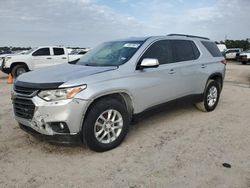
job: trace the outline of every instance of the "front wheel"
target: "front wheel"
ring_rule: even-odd
[[[246,62],[242,62],[243,65],[246,65],[248,63]]]
[[[219,83],[214,80],[209,80],[206,86],[205,93],[204,91],[203,101],[198,103],[196,103],[196,107],[200,110],[205,112],[209,112],[214,110],[216,107],[219,101],[220,93],[220,88]]]
[[[127,111],[126,106],[116,99],[112,98],[103,98],[98,101],[91,106],[88,112],[85,120],[83,126],[83,139],[89,148],[95,151],[100,152],[106,151],[114,148],[118,146],[124,139],[128,131],[129,121],[129,116]]]
[[[13,67],[11,71],[12,76],[15,78],[16,78],[20,75],[28,71],[25,65],[17,65]]]

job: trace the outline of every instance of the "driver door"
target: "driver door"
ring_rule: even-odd
[[[45,48],[41,48],[37,49],[34,53],[33,51],[32,58],[32,60],[34,69],[42,68],[43,67],[50,66],[54,64],[53,61],[53,59],[51,55],[51,51],[49,47],[43,47]]]
[[[152,106],[172,100],[181,95],[181,91],[183,83],[180,73],[178,70],[178,66],[174,63],[173,55],[171,47],[171,42],[168,40],[160,40],[162,41],[157,41],[151,45],[139,60],[139,64],[145,58],[153,58],[159,60],[159,67],[155,68],[146,68],[142,70],[137,70],[136,75],[136,81],[140,82],[134,85],[141,87],[137,87],[135,94],[136,100],[140,109],[145,109]]]

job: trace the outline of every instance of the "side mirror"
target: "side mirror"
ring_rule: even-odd
[[[159,62],[158,59],[150,58],[144,58],[141,63],[140,65],[140,69],[149,68],[155,68],[159,66]]]

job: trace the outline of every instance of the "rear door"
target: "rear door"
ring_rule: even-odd
[[[59,47],[53,47],[53,51],[52,49],[53,55],[53,63],[56,64],[68,63],[68,59],[67,54],[65,51],[65,48]]]
[[[53,61],[52,56],[50,50],[50,48],[48,47],[43,47],[45,48],[40,48],[36,50],[36,51],[32,53],[32,61],[34,69],[40,68],[48,66],[53,65]]]
[[[176,91],[178,91],[178,97],[181,97],[193,94],[197,94],[198,93],[200,89],[199,78],[201,76],[200,67],[201,66],[198,62],[198,59],[200,55],[200,53],[196,45],[193,41],[189,40],[171,40],[171,46],[173,53],[173,57],[174,61],[171,65],[174,70],[179,74],[175,74],[178,78],[178,88],[176,88]]]

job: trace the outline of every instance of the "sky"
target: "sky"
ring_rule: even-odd
[[[0,0],[0,46],[16,46],[31,47],[50,45],[60,45],[76,47],[93,47],[102,42],[123,38],[162,35],[166,35],[170,33],[180,33],[203,36],[219,41],[227,39],[243,39],[250,38],[250,0]]]

